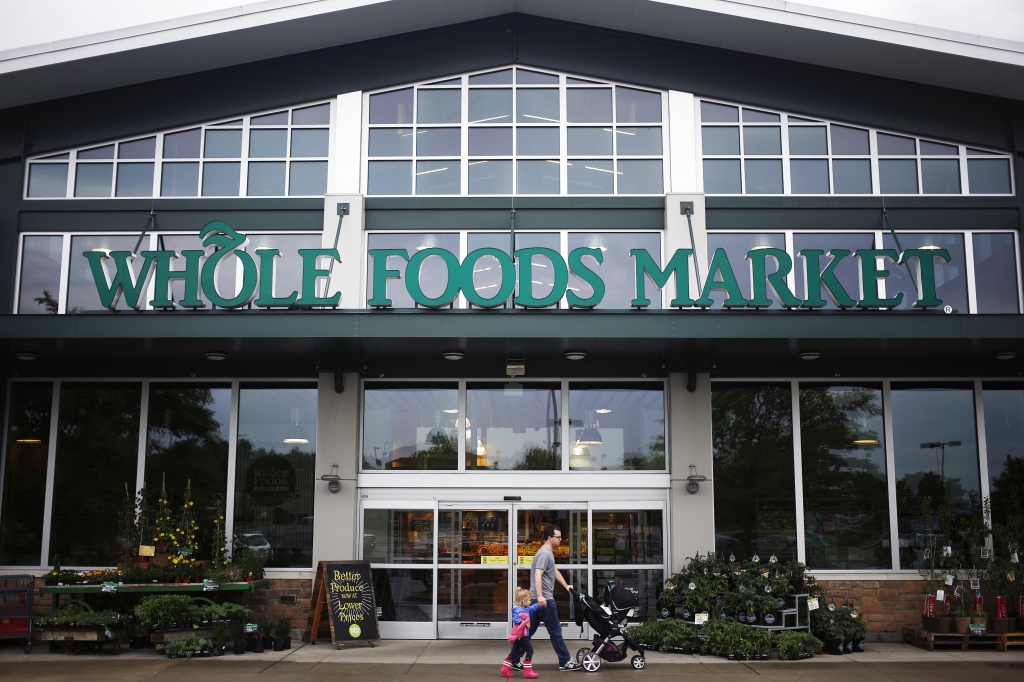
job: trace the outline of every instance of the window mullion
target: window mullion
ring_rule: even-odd
[[[227,552],[229,558],[233,547],[236,477],[236,461],[239,424],[239,408],[240,388],[238,380],[232,380],[231,385],[229,428],[228,457],[227,486],[225,504],[225,521],[224,525],[225,535],[228,541]]]
[[[51,402],[51,412],[47,458],[47,468],[45,490],[40,559],[40,566],[45,567],[49,566],[50,541],[52,521],[53,493],[55,482],[55,467],[59,418],[61,380],[54,380],[53,385],[53,392]]]
[[[802,448],[800,424],[799,383],[796,379],[791,382],[793,469],[795,486],[794,490],[797,561],[806,564],[806,553],[804,529],[804,497],[802,463]]]
[[[900,570],[900,558],[899,551],[900,539],[899,532],[895,474],[895,461],[893,427],[892,422],[893,417],[891,401],[891,384],[890,380],[883,380],[883,418],[886,466],[886,477],[888,496],[891,558],[893,570]]]

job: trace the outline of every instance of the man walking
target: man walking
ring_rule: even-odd
[[[553,591],[556,579],[568,592],[574,587],[566,583],[561,573],[556,567],[554,551],[562,542],[561,529],[548,524],[543,529],[542,535],[543,543],[531,562],[530,571],[530,589],[532,602],[539,604],[541,608],[531,623],[530,636],[535,634],[541,621],[545,624],[553,648],[559,660],[559,669],[565,671],[581,670],[580,665],[572,660],[564,642]],[[521,661],[515,661],[511,667],[521,669]]]

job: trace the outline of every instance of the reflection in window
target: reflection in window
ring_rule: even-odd
[[[553,590],[554,602],[561,622],[574,621],[576,612],[575,601],[563,587],[556,581]],[[560,566],[559,570],[568,584],[573,585],[576,592],[590,595],[589,588],[588,569],[575,569],[568,566]],[[530,590],[530,578],[529,563],[520,564],[516,572],[516,586],[526,590]],[[527,559],[532,561],[532,557],[521,557]]]
[[[497,260],[492,256],[484,256],[477,261],[474,268],[473,281],[476,290],[484,297],[494,296],[501,283],[501,271]],[[532,292],[535,298],[542,298],[550,294],[554,286],[554,272],[547,259],[534,255],[531,279]],[[509,254],[510,239],[508,234],[503,232],[491,232],[489,233],[468,233],[467,238],[467,252],[471,253],[475,250],[483,248],[494,248]],[[560,235],[556,233],[533,233],[517,232],[515,236],[515,249],[540,247],[560,251]],[[511,305],[511,299],[503,307]]]
[[[664,541],[661,510],[640,510],[636,511],[592,511],[593,522],[594,564],[644,565],[649,564],[660,564],[663,560],[663,547]]]
[[[375,568],[371,570],[375,602],[379,611],[378,620],[384,622],[430,622],[433,618],[433,569],[428,567],[417,569],[391,568]]]
[[[314,474],[317,422],[317,384],[268,384],[241,385],[239,394],[233,547],[238,548],[245,546],[267,554],[267,567],[311,567],[314,517]]]
[[[320,234],[251,234],[246,249],[259,262],[259,249],[276,249],[281,253],[275,260],[274,296],[279,297],[287,297],[293,292],[302,293],[302,258],[297,251],[301,249],[316,249],[321,247],[322,243]],[[260,282],[261,287],[269,286],[267,282]]]
[[[363,561],[380,564],[433,563],[433,511],[427,510],[403,511],[383,509],[365,509],[364,514],[363,545]]]
[[[708,233],[707,238],[709,263],[719,248],[724,249],[727,255],[743,297],[749,300],[751,296],[750,264],[746,257],[749,251],[767,248],[785,250],[785,235],[781,233],[762,234],[750,233]],[[721,309],[728,294],[721,289],[710,292],[713,309]],[[782,307],[772,285],[767,288],[768,297],[772,302],[772,307]],[[766,258],[766,274],[777,272],[778,266],[774,258]],[[716,276],[716,282],[721,282],[720,278]]]
[[[141,399],[141,385],[137,383],[64,383],[61,387],[52,505],[49,557],[65,566],[114,566],[124,551],[118,538],[118,512],[125,498],[125,491],[134,489],[137,474]]]
[[[837,233],[821,234],[793,233],[794,254],[798,254],[803,250],[819,250],[823,252],[818,259],[819,274],[828,266],[831,260],[828,256],[829,252],[836,249],[849,250],[850,254],[843,258],[832,272],[849,297],[855,301],[861,300],[860,281],[860,264],[852,254],[859,249],[874,249],[874,235],[870,233],[850,234]],[[795,261],[795,285],[793,293],[804,301],[808,298],[807,286],[820,286],[820,297],[826,301],[823,309],[839,309],[827,287],[818,284],[813,277],[807,281],[805,259],[797,257]],[[813,262],[809,267],[813,270]]]
[[[503,622],[509,619],[509,570],[505,568],[499,570],[478,568],[474,569],[443,568],[438,570],[438,581],[437,594],[438,604],[437,620],[442,621],[472,620],[479,622]]]
[[[800,384],[800,414],[801,456],[803,475],[806,564],[815,569],[870,569],[891,568],[891,559],[881,386],[831,386]]]
[[[900,556],[900,569],[916,569],[925,566],[924,551],[941,543],[937,519],[939,509],[945,507],[958,517],[980,513],[981,509],[978,458],[975,427],[973,391],[969,384],[942,386],[893,383],[891,393]]]
[[[467,426],[465,469],[561,470],[560,429],[561,421],[559,417],[561,394],[559,384],[515,383],[497,383],[493,384],[470,384],[466,391]]]
[[[568,249],[570,253],[575,249],[583,247],[600,249],[603,255],[603,262],[599,264],[591,257],[585,257],[582,262],[600,276],[606,288],[604,297],[596,307],[602,309],[629,309],[635,294],[636,286],[634,258],[629,254],[632,248],[645,248],[655,261],[661,263],[661,236],[655,233],[570,233],[568,235]],[[590,285],[570,273],[568,288],[585,300],[594,294]],[[660,309],[662,305],[661,291],[645,276],[645,296],[651,300],[650,309]]]
[[[973,233],[973,237],[977,313],[1014,314],[1019,312],[1019,306],[1015,240],[1012,233]]]
[[[21,270],[18,301],[18,312],[22,314],[30,313],[57,314],[62,261],[63,236],[25,236],[23,240]]]
[[[665,426],[663,388],[662,384],[644,383],[581,383],[570,383],[569,403],[570,407],[570,446],[569,468],[573,470],[665,470]]]
[[[0,510],[0,565],[13,566],[38,566],[41,562],[41,553],[52,401],[52,384],[15,382],[10,386],[6,454],[3,473],[2,506]]]
[[[550,524],[561,531],[563,539],[561,543],[554,551],[556,563],[575,564],[586,564],[588,555],[587,511],[583,509],[573,510],[527,509],[518,508],[517,513],[517,564],[521,567],[529,564],[543,543],[543,529]]]
[[[619,587],[624,587],[635,591],[639,597],[639,604],[631,620],[642,622],[658,613],[657,606],[657,597],[663,591],[664,571],[660,569],[652,570],[593,570],[594,584],[593,593],[604,599],[607,586],[613,584]]]
[[[89,262],[82,252],[132,251],[138,239],[138,235],[98,235],[80,236],[76,235],[71,238],[70,258],[71,262],[68,281],[67,302],[67,313],[86,311],[105,310],[101,304],[96,284]],[[144,258],[138,258],[129,261],[136,280],[141,270]],[[114,275],[116,267],[112,259],[103,259],[102,262],[110,276]],[[130,310],[122,294],[116,306],[117,310]],[[140,303],[144,300],[146,291],[142,293]]]
[[[231,386],[197,386],[193,384],[176,384],[154,383],[150,386],[145,475],[146,488],[156,494],[164,483],[172,509],[181,509],[185,487],[191,485],[196,517],[200,530],[198,556],[211,556],[214,538],[214,519],[219,501],[223,512],[227,491],[229,430]]]
[[[63,197],[67,196],[67,185],[69,164],[65,163],[61,164],[34,164],[30,165],[28,188],[27,196],[31,198]]]
[[[438,562],[443,563],[489,565],[508,563],[509,523],[509,511],[501,509],[493,510],[467,510],[441,511],[439,515],[438,538]]]
[[[392,234],[372,234],[367,237],[368,250],[379,249],[405,249],[410,258],[418,251],[428,248],[441,248],[459,256],[459,234],[390,233]],[[439,257],[429,257],[423,262],[419,272],[419,285],[425,296],[432,298],[438,297],[447,289],[449,275],[445,262]],[[407,261],[400,257],[388,257],[387,262],[387,269],[396,270],[401,274],[401,279],[388,279],[386,297],[391,299],[395,308],[412,308],[417,306],[406,289],[405,278]],[[368,252],[367,257],[367,298],[371,299],[380,295],[374,291],[374,258]]]
[[[756,554],[763,557],[777,556],[780,561],[796,560],[796,513],[793,465],[792,400],[790,384],[739,384],[717,383],[712,385],[712,425],[715,493],[715,549],[722,556],[734,555],[737,560],[745,560]]]
[[[457,428],[461,426],[458,419],[458,387],[453,384],[427,384],[407,385],[387,383],[367,383],[364,395],[364,426],[362,465],[363,470],[409,469],[418,470],[453,470],[458,468],[457,453]]]
[[[186,266],[181,252],[188,250],[203,250],[210,254],[214,252],[214,246],[208,249],[203,246],[203,240],[197,235],[161,234],[158,238],[158,245],[161,250],[172,250],[179,254],[179,258],[171,261],[171,271],[183,271]],[[221,296],[229,299],[234,297],[237,291],[236,268],[238,261],[236,257],[222,259],[216,271],[216,289]],[[170,286],[170,299],[176,302],[184,299],[185,281],[180,279],[173,279]],[[213,307],[200,286],[198,293],[207,308]],[[251,235],[250,240],[259,238],[259,235]]]
[[[963,234],[940,233],[936,234],[909,233],[904,232],[899,235],[903,249],[946,249],[949,253],[951,260],[947,263],[940,258],[933,258],[935,278],[935,293],[942,305],[951,305],[955,312],[968,313],[966,265]],[[886,267],[890,273],[885,282],[887,297],[893,297],[899,292],[904,292],[903,302],[895,309],[901,310],[912,309],[918,298],[918,290],[914,283],[919,281],[919,269],[916,260],[911,261],[910,268],[914,273],[914,281],[910,279],[907,266],[886,261]],[[883,248],[897,250],[896,243],[891,234],[885,233],[883,237]]]
[[[1024,506],[1024,385],[1017,383],[986,382],[983,386],[988,472],[993,524],[1006,524],[1009,513],[1015,508],[1014,496],[1017,504]]]

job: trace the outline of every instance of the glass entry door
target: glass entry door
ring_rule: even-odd
[[[439,503],[438,520],[438,570],[437,603],[438,637],[443,638],[474,638],[501,639],[508,636],[511,602],[509,549],[512,530],[510,505],[466,505]]]

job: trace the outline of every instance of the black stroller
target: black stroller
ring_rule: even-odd
[[[625,659],[631,647],[639,653],[631,658],[633,668],[639,670],[645,667],[644,650],[624,630],[629,613],[640,604],[637,595],[632,589],[608,584],[606,591],[606,602],[603,606],[594,597],[574,592],[576,603],[575,623],[582,628],[585,619],[595,633],[591,648],[581,648],[576,655],[577,662],[588,672],[595,672],[599,670],[603,660],[610,662],[617,662]]]

